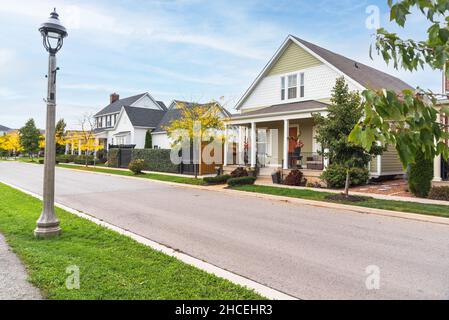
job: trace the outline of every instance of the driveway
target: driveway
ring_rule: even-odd
[[[286,203],[185,187],[172,186],[156,182],[61,169],[57,169],[57,184],[56,200],[65,205],[84,212],[163,244],[180,250],[190,255],[302,299],[449,299],[449,226],[390,217],[363,214],[349,211]],[[16,185],[33,192],[41,194],[42,166],[13,162],[0,162],[0,180]],[[366,283],[375,285],[378,271],[380,289],[367,289]]]

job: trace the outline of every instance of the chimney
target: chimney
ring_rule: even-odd
[[[111,104],[118,100],[119,100],[120,97],[119,94],[115,93],[112,93],[110,96],[110,102]]]

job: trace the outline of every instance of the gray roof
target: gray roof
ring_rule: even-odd
[[[163,118],[167,111],[162,110],[158,110],[146,108],[134,107],[128,106],[124,106],[124,109],[128,116],[133,126],[152,128],[156,128]]]
[[[0,131],[5,132],[7,132],[11,130],[10,128],[0,125]]]
[[[163,110],[167,110],[168,109],[163,101],[156,101],[161,107]]]
[[[398,78],[363,64],[355,61],[306,41],[294,36],[293,37],[298,41],[316,54],[359,83],[365,87],[371,89],[380,89],[384,88],[396,91],[401,91],[405,89],[413,89],[413,87]]]
[[[107,106],[100,111],[94,116],[97,116],[114,113],[118,113],[120,112],[122,107],[125,106],[129,106],[133,104],[147,94],[148,93],[143,93],[141,94],[121,99],[118,100]],[[159,105],[165,110],[167,109],[163,103],[164,102],[158,102]]]
[[[182,110],[175,107],[176,108],[170,108],[163,117],[162,119],[156,128],[153,132],[156,133],[165,132],[167,127],[171,124],[172,121],[179,119],[182,117]],[[187,107],[191,107],[198,104],[196,103],[177,100],[174,101],[177,103],[182,103],[186,105]],[[231,116],[231,113],[224,108],[220,106],[221,109],[224,114],[229,117]],[[205,104],[200,104],[201,106],[205,106],[205,107],[213,105],[211,104],[213,103],[209,103]]]
[[[248,112],[241,114],[237,114],[232,116],[233,119],[241,117],[264,115],[275,113],[293,112],[298,111],[311,110],[318,109],[322,109],[327,108],[328,104],[313,100],[309,100],[307,101],[297,102],[285,104],[280,104]]]

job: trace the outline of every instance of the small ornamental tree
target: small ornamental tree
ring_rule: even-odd
[[[359,123],[355,126],[350,136],[350,141],[359,144],[369,151],[376,141],[385,146],[390,145],[396,148],[404,169],[409,165],[418,164],[422,158],[431,161],[440,154],[447,160],[449,156],[449,148],[444,140],[449,138],[446,128],[439,120],[439,113],[449,115],[449,108],[445,107],[440,110],[436,108],[437,95],[430,91],[406,89],[400,92],[384,88],[377,90],[365,90],[362,94],[364,99],[362,116]],[[425,66],[441,71],[445,70],[446,76],[449,76],[449,0],[432,1],[428,0],[403,0],[395,2],[388,0],[388,4],[390,8],[390,20],[396,23],[401,27],[405,27],[408,16],[414,11],[423,15],[431,25],[427,30],[427,38],[420,41],[413,39],[401,39],[397,34],[389,32],[382,28],[377,30],[375,49],[387,64],[391,61],[396,69],[402,69],[412,72]]]
[[[378,155],[382,152],[382,148],[374,146],[367,152],[362,146],[353,143],[348,140],[349,135],[354,127],[358,122],[362,114],[360,96],[358,92],[350,92],[344,78],[342,77],[337,79],[334,87],[332,91],[331,104],[327,109],[328,113],[326,117],[319,114],[314,114],[314,119],[317,129],[316,141],[321,145],[323,149],[322,154],[329,159],[331,165],[336,165],[344,167],[346,172],[345,187],[345,193],[348,197],[350,183],[350,174],[351,168],[365,168],[374,155]]]
[[[27,153],[30,157],[32,161],[34,154],[38,153],[40,149],[40,142],[41,138],[40,131],[36,126],[34,121],[35,120],[31,119],[26,122],[25,126],[20,129],[19,128],[20,143],[23,150],[26,154]]]
[[[214,102],[206,104],[191,103],[191,104],[179,102],[177,106],[181,113],[181,117],[171,122],[166,128],[169,137],[173,139],[173,146],[179,146],[187,141],[184,140],[188,138],[190,143],[197,141],[201,142],[204,135],[209,132],[218,132],[224,130],[224,124],[221,117],[221,109],[218,103]],[[197,158],[200,159],[201,147],[197,146],[193,143],[193,152],[196,153]],[[194,165],[195,179],[198,175],[197,165]],[[177,132],[183,131],[187,136],[179,136]],[[214,136],[209,138],[213,140]]]
[[[145,147],[143,148],[147,149],[151,149],[153,148],[152,137],[151,130],[147,130],[145,140]]]

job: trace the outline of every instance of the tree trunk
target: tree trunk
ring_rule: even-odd
[[[345,196],[348,197],[349,197],[349,193],[350,179],[350,170],[348,167],[346,173],[345,191]]]

